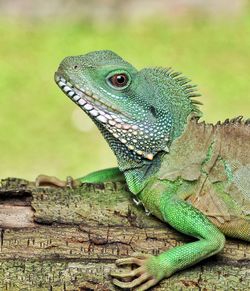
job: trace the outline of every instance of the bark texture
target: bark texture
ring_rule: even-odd
[[[36,188],[33,183],[22,179],[11,178],[2,180],[0,187],[0,290],[120,290],[112,285],[109,272],[116,267],[114,263],[117,258],[130,256],[135,252],[142,252],[156,254],[178,245],[191,241],[192,239],[178,233],[152,216],[146,216],[143,207],[136,206],[132,200],[132,195],[126,190],[126,186],[120,183],[86,184],[76,190],[52,188]],[[250,290],[250,244],[242,241],[228,240],[223,252],[193,267],[178,273],[163,281],[152,290]]]

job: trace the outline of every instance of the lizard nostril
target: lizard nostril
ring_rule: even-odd
[[[78,67],[78,65],[76,65],[75,64],[74,69],[77,69]]]

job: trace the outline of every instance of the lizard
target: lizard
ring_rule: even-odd
[[[108,181],[125,181],[130,191],[148,212],[170,225],[178,231],[193,237],[193,242],[172,248],[156,256],[141,254],[126,258],[121,258],[116,261],[117,266],[136,265],[134,270],[120,272],[112,271],[113,283],[121,288],[134,288],[138,290],[147,290],[165,278],[221,251],[225,243],[225,235],[250,242],[250,119],[244,120],[242,116],[212,125],[200,120],[202,113],[199,107],[197,88],[188,78],[170,68],[155,67],[138,70],[115,53],[108,50],[89,52],[84,55],[67,57],[61,62],[55,74],[55,81],[61,90],[92,119],[117,157],[118,167],[97,171],[77,179],[69,178],[65,181],[47,175],[39,175],[36,180],[38,186],[46,183],[62,187],[68,186],[77,187],[83,183],[98,183]]]

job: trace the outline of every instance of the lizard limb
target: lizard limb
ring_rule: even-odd
[[[81,183],[95,183],[112,182],[125,182],[124,174],[120,171],[118,167],[114,167],[116,168],[109,168],[98,171],[93,172],[83,177],[76,179]]]
[[[41,175],[38,176],[35,181],[37,187],[42,186],[54,186],[63,188],[66,187],[75,188],[79,186],[83,183],[101,183],[109,181],[112,182],[125,181],[124,175],[120,172],[118,168],[109,168],[107,169],[102,170],[94,172],[93,172],[83,177],[76,179],[71,178],[73,177],[67,177],[66,181],[61,180],[58,178],[53,176]]]
[[[197,241],[173,248],[157,256],[148,257],[148,256],[141,260],[137,257],[118,260],[116,264],[121,265],[127,263],[128,265],[135,264],[140,267],[129,273],[120,274],[112,273],[111,275],[117,278],[125,278],[131,275],[131,282],[126,282],[116,279],[114,280],[114,284],[122,288],[132,288],[136,287],[136,290],[146,290],[156,284],[164,278],[170,277],[175,272],[197,263],[202,260],[217,253],[224,247],[225,239],[224,235],[208,220],[208,218],[186,201],[182,200],[175,196],[169,197],[163,193],[160,200],[156,202],[159,206],[163,219],[176,229],[181,232],[199,239]],[[147,203],[153,203],[157,201],[153,199],[149,202],[148,200]]]

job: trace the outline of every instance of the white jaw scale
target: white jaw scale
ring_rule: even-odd
[[[130,121],[116,114],[112,107],[110,108],[101,102],[100,98],[90,90],[87,88],[80,88],[77,86],[73,86],[70,82],[66,81],[63,77],[56,75],[55,80],[57,84],[65,94],[87,113],[103,124],[108,131],[116,138],[120,140],[120,142],[126,145],[128,149],[145,158],[153,161],[154,156],[152,153],[148,153],[139,149],[138,141],[137,137],[143,134],[143,133],[137,125],[133,125]],[[112,110],[112,113],[109,112]]]

